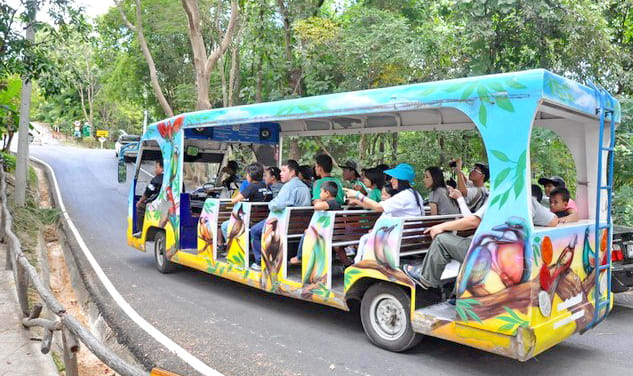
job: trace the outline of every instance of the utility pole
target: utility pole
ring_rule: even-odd
[[[29,76],[25,74],[22,79],[22,84],[20,108],[20,117],[18,135],[18,145],[16,167],[15,196],[15,205],[22,208],[25,204],[27,179],[28,171],[29,139],[29,133],[30,113],[32,84]],[[33,24],[35,21],[37,6],[36,0],[27,0],[28,22],[25,35],[28,42],[34,43],[34,33]]]

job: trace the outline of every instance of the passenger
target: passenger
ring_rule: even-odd
[[[461,193],[459,190],[447,184],[447,188],[449,193],[449,197],[455,200],[456,201],[459,208],[460,212],[464,217],[472,214]]]
[[[380,202],[382,198],[381,192],[385,184],[384,181],[384,172],[376,168],[372,168],[364,170],[363,179],[362,178],[364,185],[368,188],[367,197],[373,201]]]
[[[284,183],[277,197],[268,203],[269,211],[280,211],[288,207],[310,206],[310,191],[302,181],[298,178],[299,166],[297,162],[293,160],[288,160],[282,165],[281,172],[281,178]],[[257,270],[261,270],[261,239],[266,220],[263,220],[254,225],[250,230],[251,236],[251,244],[254,256],[254,261],[250,268]]]
[[[155,167],[154,171],[155,175],[147,186],[143,194],[136,203],[137,219],[137,232],[132,235],[136,237],[140,237],[142,233],[143,228],[146,205],[157,198],[161,189],[163,178],[163,159],[159,159],[155,161]]]
[[[224,168],[222,168],[221,173],[228,175],[221,183],[228,191],[238,190],[242,181],[238,174],[239,166],[235,160],[230,160]]]
[[[314,172],[313,168],[307,165],[302,165],[299,169],[299,176],[300,180],[304,182],[308,187],[311,191],[314,181]]]
[[[558,218],[559,223],[566,223],[575,222],[579,220],[579,216],[576,210],[569,207],[570,195],[569,191],[563,187],[556,187],[550,192],[549,203],[550,209]]]
[[[368,198],[360,192],[349,189],[345,189],[346,194],[352,204],[360,206],[366,209],[374,210],[388,216],[397,217],[424,216],[424,212],[423,199],[420,194],[411,187],[415,179],[415,173],[412,167],[408,164],[402,163],[391,169],[384,172],[392,177],[390,184],[394,190],[393,195],[389,198],[381,202],[377,202]],[[368,235],[363,235],[360,240],[357,254],[355,258],[355,262],[359,262],[362,258],[364,247]]]
[[[280,170],[278,167],[271,166],[273,167],[267,167],[264,171],[264,181],[272,194],[272,198],[276,198],[283,184],[281,181]]]
[[[453,160],[456,163],[454,169],[457,175],[457,187],[464,197],[467,204],[472,213],[478,210],[488,198],[488,191],[485,186],[485,182],[489,179],[489,170],[487,165],[479,162],[474,164],[474,166],[469,175],[467,180],[462,170],[463,165],[461,159],[458,158]]]
[[[341,210],[341,206],[336,199],[338,192],[338,187],[336,183],[332,181],[325,181],[321,186],[320,195],[320,199],[314,206],[314,211]],[[300,241],[296,256],[290,259],[290,265],[300,265],[302,260],[302,248],[305,235],[303,235]]]
[[[455,200],[451,199],[449,196],[449,192],[447,188],[442,170],[437,166],[426,168],[423,182],[426,188],[432,189],[429,196],[430,215],[444,215],[459,214],[460,210]]]
[[[348,183],[351,188],[357,191],[361,191],[363,194],[367,194],[367,188],[363,183],[360,175],[358,171],[358,163],[352,160],[348,160],[341,168],[343,169],[343,180]]]
[[[535,198],[540,204],[543,200],[543,192],[541,188],[537,185],[536,184],[532,184],[531,187],[531,194],[533,198]]]
[[[235,196],[231,199],[231,203],[235,204],[242,201],[257,202],[261,202],[268,201],[272,198],[266,185],[263,181],[263,175],[264,169],[262,165],[258,163],[252,163],[245,168],[247,185]],[[218,237],[218,247],[224,247],[224,241],[227,239],[229,219],[221,224],[221,233]]]
[[[543,185],[545,192],[546,197],[542,200],[542,204],[549,208],[549,198],[553,190],[558,187],[566,188],[566,184],[564,179],[559,176],[553,176],[549,178],[544,177],[539,179],[538,182],[539,184]],[[568,209],[572,209],[573,211],[577,212],[577,206],[574,200],[570,198],[568,205]]]
[[[419,265],[402,264],[402,269],[414,282],[424,289],[441,287],[441,276],[447,264],[454,259],[462,264],[470,246],[473,236],[463,237],[451,233],[455,231],[462,231],[475,229],[479,226],[487,208],[486,202],[477,212],[459,219],[442,223],[431,227],[425,230],[425,234],[429,234],[433,240],[425,258]],[[534,225],[553,227],[558,224],[558,218],[532,198],[532,218]]]
[[[344,202],[344,197],[343,186],[341,180],[331,176],[332,166],[333,168],[333,162],[331,157],[325,154],[321,154],[316,157],[315,171],[318,178],[314,183],[312,189],[312,202],[314,204],[320,200],[320,192],[321,184],[327,181],[332,181],[338,186],[338,191],[336,199],[341,206]]]

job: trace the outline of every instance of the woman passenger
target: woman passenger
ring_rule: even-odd
[[[269,189],[272,193],[273,200],[277,196],[283,185],[281,181],[280,170],[278,167],[271,166],[266,168],[263,175],[264,181]]]
[[[460,214],[460,210],[455,200],[451,199],[444,178],[442,170],[438,167],[434,166],[428,168],[425,170],[423,182],[425,187],[431,190],[429,197],[430,215],[443,215]]]
[[[424,216],[423,198],[418,192],[411,187],[415,179],[415,172],[409,164],[403,163],[383,172],[391,177],[390,184],[394,191],[392,196],[384,201],[378,202],[368,198],[360,192],[349,189],[345,189],[348,198],[351,204],[358,205],[366,209],[374,210],[388,216],[397,217],[413,217]],[[359,242],[359,250],[355,258],[355,262],[362,260],[362,252],[368,236],[367,234],[362,236]]]

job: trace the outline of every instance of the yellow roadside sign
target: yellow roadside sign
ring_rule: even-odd
[[[105,130],[97,130],[96,132],[96,136],[99,137],[108,137],[109,135],[109,131]]]

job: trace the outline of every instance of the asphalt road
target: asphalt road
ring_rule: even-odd
[[[428,337],[418,346],[407,353],[397,354],[382,350],[368,343],[357,314],[270,294],[184,267],[169,275],[162,275],[155,268],[152,254],[140,252],[127,246],[125,238],[128,188],[130,183],[117,184],[115,159],[113,150],[92,150],[49,145],[31,147],[31,154],[49,163],[55,171],[67,209],[93,254],[115,286],[132,307],[162,332],[210,366],[227,375],[453,375],[458,374],[481,375],[501,374],[524,375],[632,375],[631,360],[633,353],[633,309],[617,305],[604,323],[582,336],[576,335],[539,356],[523,363],[450,342]]]

